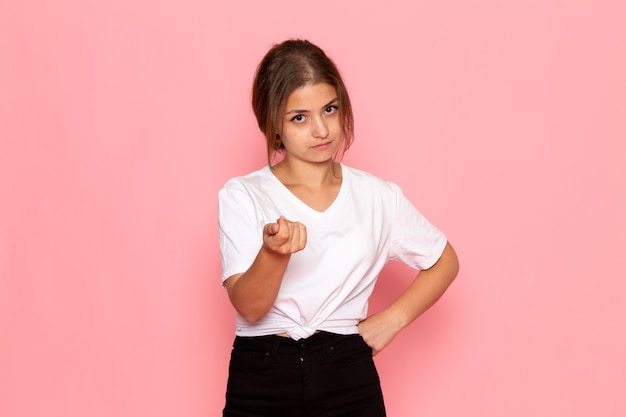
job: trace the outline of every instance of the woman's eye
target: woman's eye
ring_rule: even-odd
[[[304,120],[304,116],[301,114],[299,114],[295,116],[290,120],[297,122],[302,122]]]
[[[330,105],[332,106],[328,106],[325,110],[326,114],[332,114],[336,112],[338,108],[338,107],[334,105]]]

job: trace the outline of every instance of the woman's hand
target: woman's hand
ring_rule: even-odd
[[[391,313],[384,309],[383,311],[376,313],[359,323],[358,328],[359,333],[363,338],[367,345],[371,347],[374,355],[375,355],[385,348],[394,338],[401,329],[401,322],[394,317]]]
[[[307,233],[306,228],[301,222],[293,222],[286,220],[284,216],[280,216],[276,223],[270,223],[265,225],[263,232],[264,247],[274,253],[284,255],[295,253],[305,248],[307,239]]]

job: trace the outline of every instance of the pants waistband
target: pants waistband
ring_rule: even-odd
[[[320,331],[307,338],[296,340],[282,336],[277,335],[255,336],[236,336],[235,341],[233,346],[235,349],[244,347],[256,350],[261,350],[265,351],[267,355],[276,356],[279,352],[284,353],[294,353],[301,354],[307,351],[323,350],[329,357],[333,355],[335,350],[335,345],[347,342],[352,339],[362,339],[359,334],[343,335],[337,334],[324,331]]]

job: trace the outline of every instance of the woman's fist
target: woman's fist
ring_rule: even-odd
[[[305,248],[307,239],[306,227],[299,222],[291,222],[282,216],[278,218],[276,223],[270,223],[265,225],[263,232],[263,236],[264,246],[272,252],[285,255],[297,252]]]

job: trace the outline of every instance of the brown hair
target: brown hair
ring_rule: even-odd
[[[260,129],[266,136],[268,163],[271,163],[272,156],[277,152],[284,149],[278,132],[282,122],[284,108],[289,95],[295,90],[306,85],[321,83],[326,83],[334,87],[337,93],[340,114],[342,119],[343,147],[341,155],[351,146],[354,136],[354,125],[352,109],[348,93],[337,67],[321,48],[306,40],[292,39],[273,46],[264,57],[257,68],[253,84],[252,95],[252,106]]]

